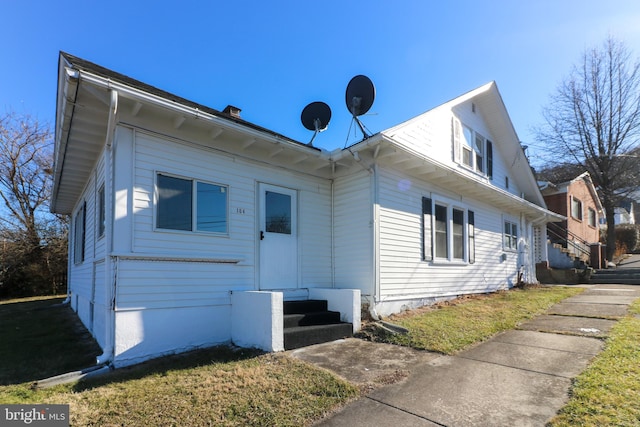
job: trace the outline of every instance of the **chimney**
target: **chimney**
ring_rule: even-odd
[[[240,118],[240,115],[241,109],[237,107],[230,105],[228,105],[224,108],[223,113],[230,115],[232,117],[236,118]]]

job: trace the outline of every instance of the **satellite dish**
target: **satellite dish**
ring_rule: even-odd
[[[318,132],[325,131],[331,118],[331,109],[325,102],[312,102],[304,108],[301,114],[301,119],[303,126],[309,130],[314,131],[314,135],[308,145],[311,145]]]
[[[347,87],[345,97],[347,108],[360,128],[365,138],[369,137],[358,117],[368,112],[374,102],[375,96],[375,88],[371,80],[367,77],[363,75],[357,75],[351,79]]]

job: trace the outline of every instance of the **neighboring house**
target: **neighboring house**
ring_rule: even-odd
[[[614,225],[629,224],[634,224],[636,223],[635,219],[637,214],[635,211],[636,207],[636,203],[631,199],[625,199],[620,202],[619,206],[614,209]]]
[[[181,98],[73,56],[61,52],[59,67],[52,211],[71,216],[69,256],[69,300],[73,308],[104,350],[98,361],[122,366],[165,354],[228,342],[276,351],[284,349],[282,300],[324,299],[358,330],[361,306],[375,317],[462,294],[483,293],[511,287],[519,281],[536,282],[535,263],[546,259],[546,222],[563,218],[547,210],[497,88],[493,81],[415,118],[348,147],[330,152],[311,147],[241,119],[236,108],[230,107],[221,112]]]
[[[600,241],[600,220],[604,214],[603,208],[592,180],[587,171],[572,179],[564,182],[554,183],[547,181],[540,181],[539,185],[548,209],[566,217],[563,221],[556,223],[549,223],[548,228],[548,234],[551,244],[561,244],[573,257],[588,261],[590,256],[590,245]],[[554,257],[550,257],[551,267],[561,267],[561,265],[554,265]]]

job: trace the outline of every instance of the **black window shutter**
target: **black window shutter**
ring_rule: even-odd
[[[430,261],[433,259],[432,236],[431,226],[432,206],[432,198],[423,197],[422,200],[422,244],[422,256],[423,260]]]
[[[487,175],[491,180],[493,177],[493,155],[492,142],[488,140],[486,142],[486,148],[487,156],[486,154],[487,162]]]
[[[468,231],[469,263],[471,264],[475,263],[475,216],[473,211],[469,210],[468,213]]]

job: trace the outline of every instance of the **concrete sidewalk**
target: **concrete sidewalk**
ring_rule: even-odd
[[[602,350],[606,336],[618,317],[625,314],[630,303],[640,296],[640,287],[624,285],[592,285],[581,295],[569,298],[551,308],[547,313],[523,324],[516,330],[508,331],[454,356],[446,356],[354,339],[336,341],[293,351],[292,355],[331,370],[351,381],[361,384],[395,383],[379,387],[318,424],[322,426],[521,426],[544,426],[567,401],[571,380],[586,368],[590,360]]]

